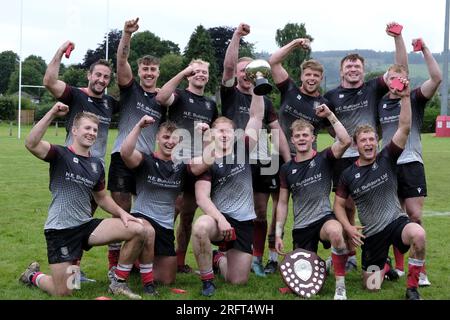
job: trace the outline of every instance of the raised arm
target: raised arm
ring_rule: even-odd
[[[50,149],[50,143],[42,140],[43,137],[47,129],[55,118],[64,116],[69,112],[69,107],[63,103],[57,102],[45,115],[32,129],[29,134],[25,140],[25,145],[28,150],[35,156],[40,159],[45,159]]]
[[[51,93],[56,99],[60,98],[64,92],[66,85],[66,83],[58,79],[59,77],[59,71],[62,58],[68,47],[72,45],[74,49],[75,47],[74,43],[70,41],[66,41],[57,51],[51,61],[48,65],[43,79],[43,84]]]
[[[242,22],[234,32],[231,40],[227,48],[224,60],[223,67],[223,76],[222,80],[222,84],[230,87],[234,84],[234,80],[236,71],[236,67],[238,59],[240,42],[241,38],[249,34],[250,32],[250,26]]]
[[[422,52],[426,63],[430,78],[424,82],[421,86],[421,91],[425,98],[431,99],[434,95],[442,81],[442,73],[438,64],[431,52],[422,39],[413,39],[413,46],[416,41],[420,40],[422,43]]]
[[[306,38],[299,38],[293,40],[289,43],[279,49],[272,54],[269,60],[269,64],[271,65],[272,76],[275,83],[277,84],[281,83],[286,80],[289,76],[287,72],[282,65],[282,63],[293,50],[297,48],[302,48],[306,50],[310,50],[310,40]]]
[[[402,65],[408,68],[408,57],[406,48],[404,40],[401,33],[399,34],[390,31],[390,28],[399,25],[397,22],[391,22],[387,24],[386,29],[386,33],[390,36],[394,38],[395,44],[395,62],[393,63],[397,64]]]
[[[316,107],[316,116],[323,118],[327,118],[331,124],[334,131],[336,140],[331,147],[331,149],[335,158],[340,158],[351,144],[351,138],[346,130],[342,124],[335,115],[328,107],[327,105],[323,104]]]
[[[182,80],[195,74],[194,69],[190,65],[181,71],[170,80],[161,88],[156,96],[156,100],[163,106],[169,106],[173,103],[174,99],[174,93],[176,89],[182,81]]]
[[[405,147],[410,130],[411,126],[411,110],[410,93],[409,82],[403,78],[399,79],[405,84],[405,88],[401,91],[394,89],[396,94],[401,97],[400,105],[401,105],[398,128],[393,137],[392,140],[398,147],[403,148]]]
[[[130,45],[132,34],[138,30],[139,28],[138,22],[139,18],[134,19],[126,21],[124,27],[121,39],[118,46],[117,55],[117,73],[118,83],[121,87],[129,84],[133,77],[132,70],[130,65],[128,61],[130,50]]]
[[[283,254],[284,244],[282,238],[283,233],[288,211],[289,193],[288,189],[284,188],[280,188],[278,204],[276,210],[276,216],[275,239],[275,248],[279,254]]]
[[[259,130],[261,129],[264,116],[264,100],[263,96],[259,96],[254,94],[252,89],[252,98],[250,107],[249,111],[250,115],[249,121],[248,121],[245,129],[245,133],[250,139],[249,146],[249,150],[253,150],[254,147],[257,143],[259,135]]]
[[[120,154],[126,165],[129,169],[136,168],[142,161],[143,157],[142,153],[135,149],[138,138],[141,133],[142,129],[151,125],[156,121],[153,118],[147,115],[144,115],[137,124],[136,124],[123,143],[120,150]]]

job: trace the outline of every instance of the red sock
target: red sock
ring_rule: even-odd
[[[177,260],[177,265],[180,266],[184,266],[185,264],[186,251],[177,250],[176,252]]]
[[[425,261],[417,259],[410,258],[409,257],[408,262],[407,287],[410,288],[418,288],[419,274],[422,270]]]
[[[254,226],[253,247],[253,256],[262,257],[264,253],[265,241],[265,240],[267,233],[267,220],[261,221],[254,220]]]
[[[354,250],[350,251],[349,250],[348,257],[355,256],[356,255],[356,251]]]
[[[37,282],[36,282],[39,275],[44,274],[41,272],[35,272],[32,277],[31,280],[32,284],[36,286],[37,286]]]
[[[200,277],[202,281],[214,280],[213,279],[215,278],[214,274],[213,269],[211,269],[207,271],[200,271]]]
[[[402,254],[399,250],[399,249],[394,246],[393,249],[395,260],[395,268],[399,270],[404,271],[404,254]]]
[[[117,267],[117,266],[119,259],[120,253],[120,249],[118,250],[108,250],[108,260],[109,264],[108,268],[110,269],[113,267]]]
[[[347,254],[343,254],[339,255],[333,252],[332,255],[332,263],[334,268],[335,276],[345,276],[345,267],[348,256]]]
[[[139,264],[140,273],[141,277],[141,280],[144,286],[149,283],[153,283],[153,265],[152,263],[150,264]]]
[[[129,276],[133,265],[124,265],[119,263],[117,266],[117,268],[115,270],[115,275],[117,279],[124,280],[126,281],[127,280]]]

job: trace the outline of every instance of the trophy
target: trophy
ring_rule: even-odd
[[[321,289],[325,281],[327,275],[326,272],[326,264],[316,253],[302,249],[297,249],[285,255],[285,260],[280,265],[280,272],[284,282],[291,290],[291,291],[304,298],[309,298],[313,295],[317,294]]]
[[[256,95],[265,95],[271,92],[273,86],[268,82],[267,78],[271,72],[271,68],[268,62],[259,58],[258,60],[254,60],[247,65],[245,69],[246,76],[254,85],[254,90],[253,90]]]

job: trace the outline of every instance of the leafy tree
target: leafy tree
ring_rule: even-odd
[[[19,63],[19,57],[15,52],[11,51],[5,51],[0,53],[0,94],[3,94],[7,92],[9,79],[14,71],[16,67]]]
[[[131,48],[129,58],[129,62],[135,75],[137,72],[137,60],[141,57],[147,55],[151,55],[160,58],[168,54],[180,54],[180,50],[177,44],[171,41],[165,40],[160,40],[162,39],[149,31],[137,32],[132,38],[130,45]]]
[[[184,52],[185,66],[189,64],[191,60],[196,59],[201,59],[210,63],[209,70],[209,81],[205,90],[210,93],[215,93],[218,85],[219,74],[212,40],[207,30],[200,24],[193,32],[187,45]]]
[[[79,87],[86,87],[88,82],[87,77],[87,70],[79,68],[80,67],[74,66],[69,66],[65,71],[62,76],[62,80],[68,84],[72,86]]]
[[[95,50],[89,49],[86,53],[82,64],[83,68],[88,69],[90,66],[92,64],[100,59],[105,59],[106,55],[106,34],[103,41],[103,42],[98,44],[98,46]],[[116,70],[116,54],[119,43],[121,38],[122,32],[116,29],[112,29],[108,34],[108,60],[111,60],[113,66],[113,70]]]
[[[42,57],[34,55],[31,55],[26,58],[25,59],[22,64],[25,65],[32,67],[38,71],[40,75],[41,74],[44,75],[46,71],[47,67],[47,65],[45,61]]]
[[[181,55],[173,53],[169,53],[161,58],[160,69],[161,71],[160,76],[158,79],[158,86],[161,87],[168,81],[185,68],[184,61],[183,57]]]
[[[287,23],[283,29],[277,29],[275,39],[277,44],[280,48],[287,44],[293,40],[299,38],[307,38],[313,41],[313,37],[306,33],[306,29],[304,23],[299,24],[297,23]],[[287,57],[283,63],[283,66],[294,80],[300,79],[300,66],[303,61],[309,59],[311,51],[309,50],[307,51],[303,49],[296,49]]]
[[[376,78],[377,78],[385,73],[387,71],[374,71],[366,73],[365,78],[364,76],[364,81],[368,81],[373,79]]]
[[[223,74],[223,62],[225,58],[226,51],[233,35],[235,28],[227,26],[222,26],[220,27],[214,27],[207,30],[211,38],[213,47],[215,52],[215,57],[219,75]],[[241,37],[240,44],[239,53],[239,57],[247,56],[248,57],[255,57],[254,48],[254,44],[244,41]]]
[[[40,56],[31,55],[25,59],[22,64],[22,85],[42,85],[44,75],[47,67],[45,62]],[[19,90],[19,67],[17,66],[15,70],[11,75],[9,79],[8,94],[16,94]],[[21,90],[33,96],[40,97],[45,93],[45,89],[39,88],[30,88],[26,87]]]

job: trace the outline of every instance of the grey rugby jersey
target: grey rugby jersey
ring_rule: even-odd
[[[66,117],[66,129],[67,135],[65,145],[71,145],[73,141],[71,130],[74,118],[79,112],[90,112],[96,114],[100,120],[96,142],[91,148],[91,156],[100,158],[103,164],[107,146],[108,131],[111,121],[112,115],[119,110],[118,102],[109,95],[105,95],[101,98],[89,97],[86,92],[78,88],[66,85],[63,95],[58,100],[68,105],[69,107],[69,112]]]
[[[324,96],[330,103],[330,108],[343,125],[351,137],[352,137],[357,126],[360,125],[368,124],[375,128],[377,123],[377,107],[380,100],[389,90],[382,76],[366,82],[359,88],[344,88],[341,86],[327,92]],[[343,155],[343,158],[350,157],[354,157],[359,155],[357,150],[354,146],[350,146]]]
[[[211,98],[197,95],[187,90],[176,89],[175,94],[174,92],[175,99],[168,111],[168,118],[177,124],[178,128],[186,129],[190,136],[190,140],[183,136],[183,139],[175,150],[179,151],[182,150],[182,154],[176,154],[175,157],[184,159],[203,155],[202,154],[202,145],[201,138],[195,146],[194,141],[195,123],[198,122],[206,123],[210,126],[218,116],[218,112],[216,104]]]
[[[328,215],[332,213],[329,197],[332,185],[332,166],[335,159],[330,147],[316,154],[315,153],[314,157],[308,160],[297,162],[293,159],[283,165],[280,170],[280,187],[288,190],[292,194],[294,219],[294,229],[304,228]]]
[[[412,91],[410,96],[412,116],[410,133],[404,150],[398,160],[396,164],[403,164],[417,161],[423,163],[422,152],[421,136],[420,134],[423,123],[425,104],[430,100],[423,96],[419,87]],[[391,140],[398,128],[398,124],[401,106],[400,105],[400,98],[390,99],[386,96],[385,96],[378,105],[378,111],[379,119],[382,129],[382,147],[386,146]]]
[[[350,195],[355,203],[357,208],[360,221],[364,227],[363,232],[366,237],[371,236],[383,230],[392,222],[401,216],[406,216],[401,207],[397,193],[397,189],[396,162],[403,150],[391,141],[377,156],[375,162],[369,165],[363,166],[359,166],[356,162],[344,170],[342,174],[337,188],[336,195],[346,199]]]
[[[136,197],[131,212],[134,213],[139,213],[149,217],[166,229],[174,229],[175,201],[177,197],[182,191],[184,175],[188,166],[181,162],[175,164],[170,160],[166,161],[158,158],[153,154],[149,155],[143,154],[143,159],[140,165],[135,169],[136,179]]]
[[[223,214],[239,221],[245,221],[257,218],[256,217],[254,206],[251,168],[247,154],[243,162],[236,154],[236,149],[243,146],[237,143],[234,149],[235,152],[216,161],[209,169],[209,170],[200,176],[199,180],[211,181],[211,200],[219,211]],[[245,137],[245,152],[248,153],[248,137]]]
[[[152,116],[156,121],[151,125],[142,129],[141,133],[138,138],[136,145],[136,149],[147,155],[154,151],[156,135],[159,126],[165,119],[167,108],[160,105],[155,99],[156,93],[150,93],[143,90],[143,89],[137,81],[133,79],[127,86],[120,86],[120,113],[118,129],[118,135],[113,145],[112,153],[120,152],[120,149],[127,136],[144,115]]]
[[[92,220],[92,210],[91,206],[92,192],[104,190],[105,186],[105,173],[100,159],[93,157],[84,157],[76,154],[67,147],[56,145],[52,145],[44,161],[50,162],[50,181],[49,186],[52,196],[52,200],[49,208],[47,220],[44,229],[64,229],[76,227]]]
[[[250,118],[250,112],[249,112],[252,99],[252,95],[243,93],[238,90],[236,86],[228,87],[222,85],[220,90],[222,106],[222,115],[233,121],[237,129],[245,130],[247,124]],[[267,135],[261,132],[257,146],[252,152],[251,157],[253,159],[270,160],[271,156],[269,146],[270,140]],[[264,114],[262,131],[263,129],[267,134],[270,130],[269,124],[278,120],[277,114],[276,114],[271,100],[264,95]]]
[[[328,100],[321,96],[314,97],[302,93],[299,88],[292,79],[289,78],[277,85],[277,86],[281,94],[279,117],[280,125],[288,141],[290,150],[292,156],[296,155],[296,150],[290,139],[292,135],[290,127],[295,120],[302,119],[310,123],[314,126],[314,134],[316,137],[320,129],[330,126],[329,120],[318,117],[315,113],[314,106],[322,104],[329,104]],[[315,140],[312,148],[317,149],[317,144]]]

